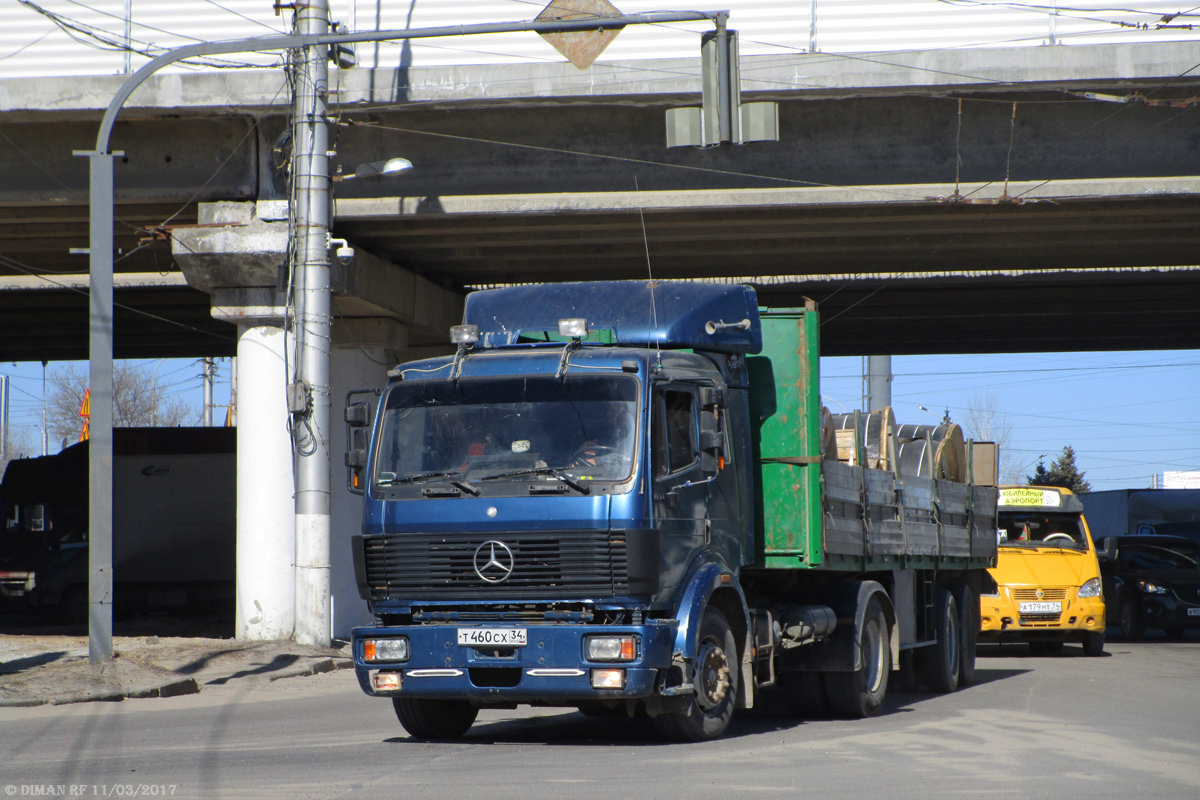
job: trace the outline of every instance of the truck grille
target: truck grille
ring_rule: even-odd
[[[504,534],[454,533],[442,534],[400,533],[363,536],[366,578],[372,600],[400,598],[409,599],[541,598],[562,599],[629,594],[626,540],[621,532],[561,531]],[[492,541],[500,545],[494,548],[501,566],[477,571],[476,566],[489,561],[493,551]]]

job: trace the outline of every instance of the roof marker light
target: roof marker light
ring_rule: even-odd
[[[561,336],[579,339],[585,338],[588,334],[588,321],[584,318],[567,318],[558,320],[558,331]]]
[[[450,331],[451,337],[451,342],[457,345],[471,345],[475,343],[479,340],[479,329],[477,325],[457,325],[451,327]]]

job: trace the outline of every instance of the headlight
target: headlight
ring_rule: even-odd
[[[1137,585],[1142,592],[1149,594],[1155,594],[1162,595],[1167,593],[1167,589],[1152,582],[1137,580]]]
[[[1093,578],[1086,581],[1079,589],[1078,594],[1078,598],[1097,597],[1102,596],[1102,588],[1100,578]]]
[[[622,661],[634,661],[637,656],[637,637],[630,635],[622,635],[620,636],[591,636],[586,638],[586,656],[588,660],[609,662]]]
[[[364,639],[362,644],[364,661],[371,662],[396,662],[407,661],[409,657],[409,643],[407,638],[391,638],[387,639]]]

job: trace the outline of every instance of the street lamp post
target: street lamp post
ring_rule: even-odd
[[[562,19],[333,34],[328,31],[328,0],[303,5],[296,34],[202,43],[173,49],[142,66],[121,85],[102,116],[94,150],[74,152],[90,159],[89,220],[91,441],[89,447],[89,659],[94,663],[112,659],[112,424],[113,330],[113,158],[123,153],[109,151],[115,118],[132,93],[154,73],[173,63],[189,58],[228,54],[306,48],[305,64],[309,58],[323,59],[322,50],[329,45],[512,32],[559,33],[577,31],[618,30],[631,25],[714,20],[722,30],[729,12],[664,12],[606,17]],[[317,244],[328,246],[318,230],[328,231],[328,171],[318,176],[310,171],[328,166],[324,146],[306,163],[317,192],[324,185],[325,203],[308,201],[303,213],[319,213],[323,218],[314,222],[301,215],[300,202],[292,204],[292,229],[304,232],[305,262],[315,274],[298,276],[302,306],[296,314],[305,341],[315,346],[310,359],[302,352],[300,359],[306,382],[320,381],[322,385],[305,387],[310,395],[328,394],[330,302],[327,253],[315,254]],[[328,489],[330,469],[327,441],[328,396],[316,399],[304,413],[315,438],[322,441],[309,462],[297,467],[297,519],[313,525],[313,534],[324,537],[325,562],[328,558]],[[324,120],[327,81],[320,86],[304,87],[319,96],[304,123],[312,127],[311,145],[328,141]],[[329,631],[327,606],[320,621],[303,626],[319,640],[328,641]],[[328,596],[328,568],[315,571],[324,574],[324,595]],[[319,481],[316,485],[301,485],[301,478]],[[321,545],[309,549],[320,557]]]

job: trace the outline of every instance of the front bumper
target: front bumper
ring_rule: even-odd
[[[433,699],[468,699],[486,703],[532,703],[569,705],[589,701],[643,698],[655,694],[660,673],[671,667],[677,622],[671,620],[640,625],[599,625],[565,624],[527,625],[528,645],[491,652],[457,643],[458,628],[482,626],[442,624],[355,628],[351,634],[355,671],[361,688],[368,695],[386,697],[402,696]],[[590,661],[585,658],[584,636],[633,633],[640,638],[636,659],[625,662]],[[403,636],[409,638],[409,660],[401,663],[367,663],[363,657],[362,639]],[[592,687],[592,669],[624,669],[625,685],[619,689],[597,689]],[[376,691],[371,676],[380,671],[398,673],[400,688],[395,691]]]
[[[1143,624],[1148,627],[1181,628],[1200,627],[1200,605],[1183,601],[1172,595],[1142,594],[1140,605]]]
[[[1067,597],[1061,600],[1061,611],[1056,614],[1021,614],[1019,601],[1011,595],[1007,586],[1001,586],[999,597],[981,596],[981,622],[980,641],[1081,641],[1091,634],[1103,633],[1106,625],[1105,605],[1101,597],[1078,598],[1074,588],[1067,590]]]

